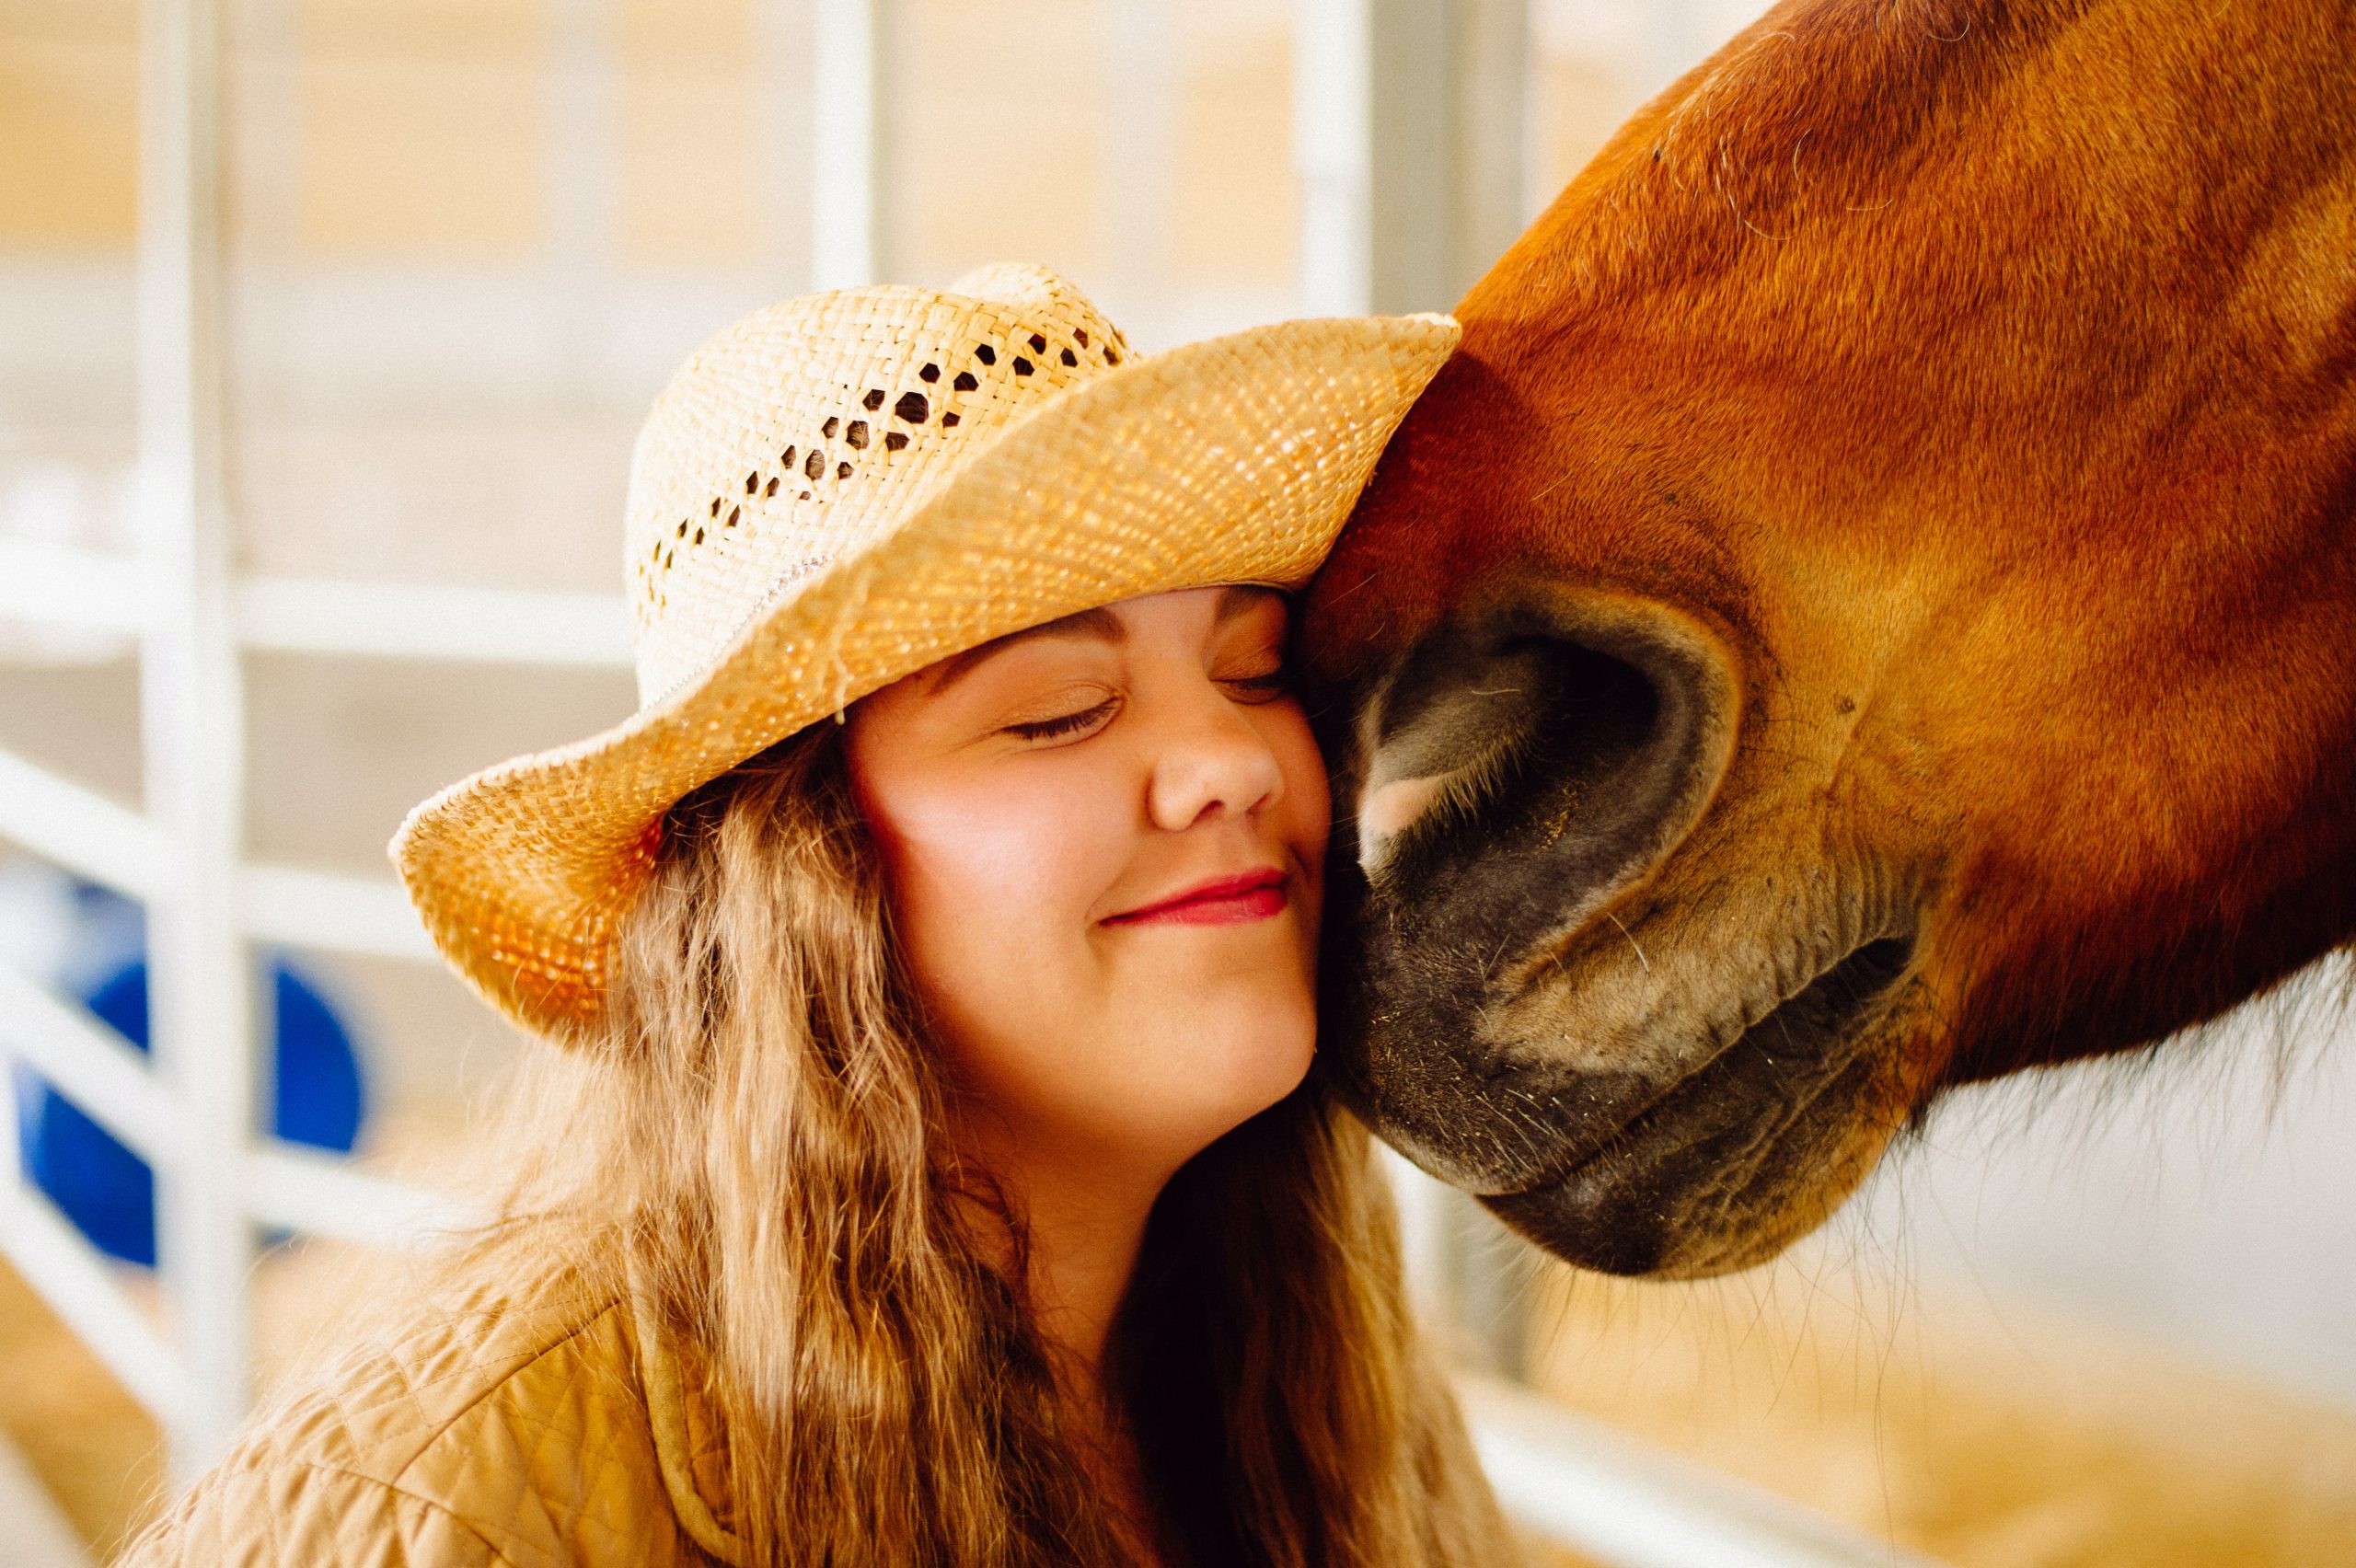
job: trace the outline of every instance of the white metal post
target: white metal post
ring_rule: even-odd
[[[1293,150],[1299,211],[1299,289],[1302,309],[1310,315],[1363,314],[1374,309],[1372,209],[1375,0],[1299,0],[1294,44]]]
[[[886,47],[889,0],[816,0],[813,11],[812,256],[812,284],[820,289],[856,286],[877,281],[885,262],[881,194],[886,161],[886,123],[879,90],[879,75]]]
[[[1300,0],[1295,52],[1294,150],[1301,200],[1300,285],[1304,307],[1314,314],[1445,309],[1511,239],[1521,225],[1526,150],[1527,0]]]
[[[1367,216],[1369,294],[1372,308],[1382,312],[1448,308],[1461,289],[1453,274],[1460,215],[1457,210],[1461,156],[1458,135],[1459,5],[1417,4],[1415,0],[1368,0],[1369,96],[1363,135],[1369,171]]]
[[[215,0],[147,0],[143,12],[139,281],[139,443],[151,596],[142,667],[142,714],[148,814],[160,829],[164,865],[148,908],[151,1043],[157,1069],[185,1121],[179,1159],[157,1170],[159,1262],[191,1390],[169,1445],[173,1470],[185,1478],[214,1456],[245,1411],[250,1332],[244,1286],[252,1242],[237,1184],[256,1105],[254,1000],[237,901],[242,823],[243,709],[232,614],[231,556],[223,481],[219,153],[220,19]]]
[[[1532,23],[1530,0],[1459,0],[1454,51],[1457,57],[1455,132],[1453,249],[1448,259],[1451,299],[1487,271],[1541,208],[1531,203],[1530,180],[1534,137],[1531,103]]]

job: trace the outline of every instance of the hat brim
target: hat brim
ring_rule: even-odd
[[[911,673],[998,637],[1092,607],[1149,594],[1231,582],[1299,587],[1322,562],[1395,425],[1454,347],[1459,329],[1446,316],[1298,320],[1216,338],[1139,359],[1072,389],[1005,432],[877,540],[780,594],[702,671],[613,728],[568,746],[514,758],[459,781],[413,810],[392,840],[391,857],[434,942],[461,974],[502,1013],[534,1032],[577,1038],[600,1013],[614,940],[653,864],[661,818],[684,795],[803,727]]]

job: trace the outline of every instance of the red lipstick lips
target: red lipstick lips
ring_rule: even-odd
[[[1283,911],[1288,904],[1284,872],[1275,868],[1265,868],[1254,871],[1214,879],[1145,906],[1108,917],[1105,925],[1179,924],[1191,925],[1224,925],[1247,923],[1270,917]]]

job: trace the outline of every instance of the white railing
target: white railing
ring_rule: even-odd
[[[466,586],[349,582],[255,576],[231,583],[229,633],[238,647],[248,651],[562,666],[629,668],[630,653],[626,606],[616,595],[515,591]],[[0,619],[38,621],[64,629],[143,634],[151,618],[151,577],[138,559],[112,552],[0,536]]]
[[[174,1475],[186,1480],[218,1453],[248,1403],[250,1268],[256,1226],[395,1245],[466,1220],[456,1204],[256,1134],[248,945],[257,941],[430,962],[433,948],[393,882],[246,861],[241,854],[243,651],[612,667],[629,664],[624,610],[613,596],[247,578],[232,573],[220,467],[217,0],[147,0],[143,18],[140,418],[144,557],[0,538],[0,618],[139,640],[148,810],[144,815],[0,750],[0,838],[144,904],[150,913],[152,1057],[35,980],[0,968],[0,1051],[40,1074],[157,1173],[160,1282],[174,1329],[161,1332],[119,1285],[116,1271],[18,1174],[0,1183],[0,1251],[167,1429]],[[1512,133],[1521,110],[1519,45],[1523,0],[1464,0],[1461,20],[1481,47],[1454,47],[1421,0],[1302,0],[1296,81],[1304,218],[1302,296],[1316,309],[1342,312],[1445,305],[1449,249],[1414,226],[1442,224],[1450,241],[1492,255],[1521,223],[1495,195],[1519,190],[1518,166],[1455,189],[1396,189],[1399,180],[1463,181],[1469,156],[1519,156],[1513,134],[1462,140],[1483,109]],[[1466,1382],[1465,1398],[1481,1452],[1509,1510],[1538,1530],[1622,1568],[1861,1568],[1923,1561],[1500,1384]],[[889,172],[875,105],[888,0],[824,0],[813,29],[818,187],[813,274],[843,283],[872,274],[884,243],[876,196]],[[1445,1313],[1452,1289],[1429,1187],[1408,1187],[1411,1254],[1425,1259],[1424,1300]],[[1444,144],[1471,150],[1451,166],[1384,152]]]

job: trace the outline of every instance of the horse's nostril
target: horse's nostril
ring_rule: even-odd
[[[1650,753],[1678,739],[1662,732],[1663,696],[1649,674],[1614,654],[1573,643],[1557,643],[1549,653],[1554,671],[1553,710],[1533,737],[1530,764],[1593,805],[1630,769],[1643,767]]]
[[[1512,906],[1568,916],[1663,855],[1684,835],[1724,769],[1735,709],[1730,663],[1713,642],[1672,612],[1612,601],[1518,607],[1438,632],[1414,650],[1360,719],[1363,769],[1357,809],[1358,859],[1370,876],[1477,884]]]

